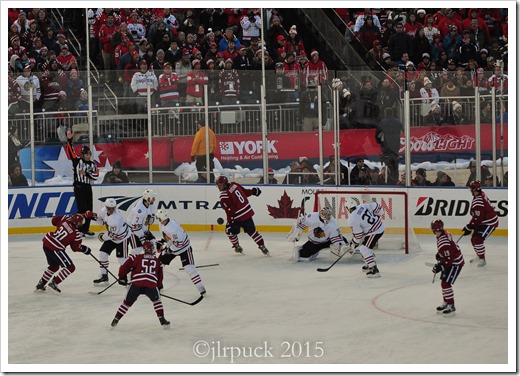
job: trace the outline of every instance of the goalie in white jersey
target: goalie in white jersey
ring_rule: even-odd
[[[339,250],[343,247],[347,247],[346,242],[340,231],[338,224],[332,217],[332,211],[330,207],[324,207],[318,212],[314,212],[300,217],[287,237],[288,241],[298,241],[303,231],[308,227],[308,241],[301,246],[295,247],[293,261],[310,261],[316,258],[320,250],[327,248]]]
[[[369,278],[379,278],[380,276],[373,249],[384,233],[385,228],[381,219],[382,209],[381,205],[374,203],[360,204],[353,198],[349,198],[346,205],[350,214],[348,218],[347,225],[352,228],[352,237],[351,246],[353,250],[357,250],[361,254],[366,265],[362,268]]]
[[[114,198],[108,198],[105,203],[99,214],[95,215],[93,219],[106,226],[107,232],[102,232],[98,234],[98,239],[103,243],[99,252],[100,269],[101,277],[93,281],[96,285],[102,282],[108,282],[109,255],[116,249],[116,256],[120,265],[124,264],[129,255],[128,247],[130,243],[131,231],[123,216],[117,208],[117,204]]]
[[[138,201],[134,207],[131,210],[127,218],[127,222],[132,232],[132,247],[135,254],[143,253],[143,248],[142,246],[145,240],[151,240],[155,238],[149,230],[149,225],[153,224],[155,217],[154,212],[156,195],[154,191],[150,189],[146,189],[143,193],[142,199]]]

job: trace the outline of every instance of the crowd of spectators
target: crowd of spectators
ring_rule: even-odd
[[[508,25],[507,9],[490,8],[438,9],[335,9],[347,25],[347,36],[351,36],[351,42],[374,69],[381,70],[385,77],[379,82],[368,83],[380,97],[371,103],[378,107],[376,117],[387,107],[397,108],[397,102],[388,102],[409,90],[411,99],[421,99],[422,105],[415,112],[425,125],[467,124],[475,120],[461,114],[460,110],[466,102],[455,97],[474,96],[476,87],[481,95],[490,94],[493,87],[498,95],[508,91],[507,61]],[[356,88],[344,84],[346,90],[353,95],[349,99],[351,105],[345,112],[349,115],[350,125],[357,128],[355,112]],[[371,75],[363,79],[362,85],[375,80]],[[481,107],[488,107],[489,102],[484,102]]]
[[[283,16],[275,9],[266,9],[263,23],[258,8],[212,8],[202,9],[168,8],[99,8],[88,10],[90,55],[113,91],[124,97],[145,97],[150,87],[154,105],[165,107],[203,105],[203,85],[208,84],[209,104],[259,103],[261,76],[255,72],[262,68],[262,57],[267,71],[271,75],[266,88],[270,102],[279,103],[299,101],[302,129],[316,128],[317,107],[315,89],[318,84],[330,84],[329,69],[316,49],[306,47],[306,38],[295,25],[283,25]],[[354,45],[359,44],[373,68],[383,70],[384,76],[370,75],[355,78],[347,71],[338,74],[341,93],[340,109],[342,128],[374,128],[388,106],[399,114],[399,98],[405,90],[410,90],[410,98],[421,100],[422,104],[416,111],[423,125],[464,124],[473,121],[465,113],[456,115],[457,108],[465,106],[466,102],[452,98],[474,95],[476,86],[481,94],[489,94],[493,86],[498,94],[507,92],[507,10],[495,8],[471,9],[366,9],[336,9],[348,26]],[[57,28],[45,9],[11,9],[9,13],[9,108],[11,113],[28,112],[30,91],[37,109],[48,111],[87,109],[84,70],[78,64],[78,56],[74,56],[66,32]],[[135,107],[138,111],[145,111],[145,100]],[[262,50],[260,38],[263,34],[265,45]]]

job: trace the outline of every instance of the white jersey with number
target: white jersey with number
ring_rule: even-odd
[[[122,242],[131,236],[130,228],[126,222],[120,211],[116,208],[112,214],[108,215],[105,207],[103,207],[98,215],[98,221],[107,227],[107,233],[104,233],[103,237],[102,237],[104,241],[110,240],[118,244]]]
[[[177,222],[170,218],[166,225],[160,224],[160,230],[163,235],[163,237],[167,242],[168,252],[173,254],[178,255],[190,248],[190,242],[189,238],[187,234]]]
[[[142,199],[141,198],[131,210],[127,218],[127,223],[130,227],[132,233],[136,235],[139,239],[144,240],[145,234],[148,230],[148,229],[145,223],[147,218],[153,216],[154,210],[154,204],[150,204],[147,208]]]
[[[330,219],[326,225],[320,218],[319,213],[315,212],[314,213],[310,213],[299,219],[297,225],[299,229],[303,231],[308,227],[308,238],[312,243],[319,244],[329,241],[334,244],[344,244],[343,238],[337,223],[334,219]]]
[[[381,205],[374,203],[367,204],[358,205],[354,211],[349,215],[347,225],[352,228],[353,240],[354,243],[359,244],[365,236],[372,234],[379,234],[383,232],[385,228],[381,219],[382,209]]]

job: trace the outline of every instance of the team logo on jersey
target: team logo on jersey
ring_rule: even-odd
[[[136,197],[116,196],[108,196],[104,197],[100,197],[98,201],[104,202],[109,198],[114,198],[117,204],[117,208],[122,210],[125,211],[135,202],[141,198],[142,197]]]
[[[274,206],[267,205],[268,211],[270,216],[276,219],[279,218],[292,218],[296,219],[299,215],[302,207],[293,207],[293,200],[288,195],[284,189],[284,193],[278,201],[278,207]]]

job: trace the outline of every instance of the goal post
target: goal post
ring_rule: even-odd
[[[385,228],[384,234],[378,243],[378,250],[398,250],[403,249],[407,255],[411,249],[419,249],[419,245],[415,233],[409,223],[408,206],[408,193],[399,191],[365,190],[325,190],[315,192],[314,211],[319,211],[322,207],[326,206],[330,207],[343,235],[349,240],[353,237],[351,228],[347,226],[347,220],[350,213],[346,207],[347,200],[351,197],[361,204],[375,202],[381,205],[383,213],[382,218]]]

